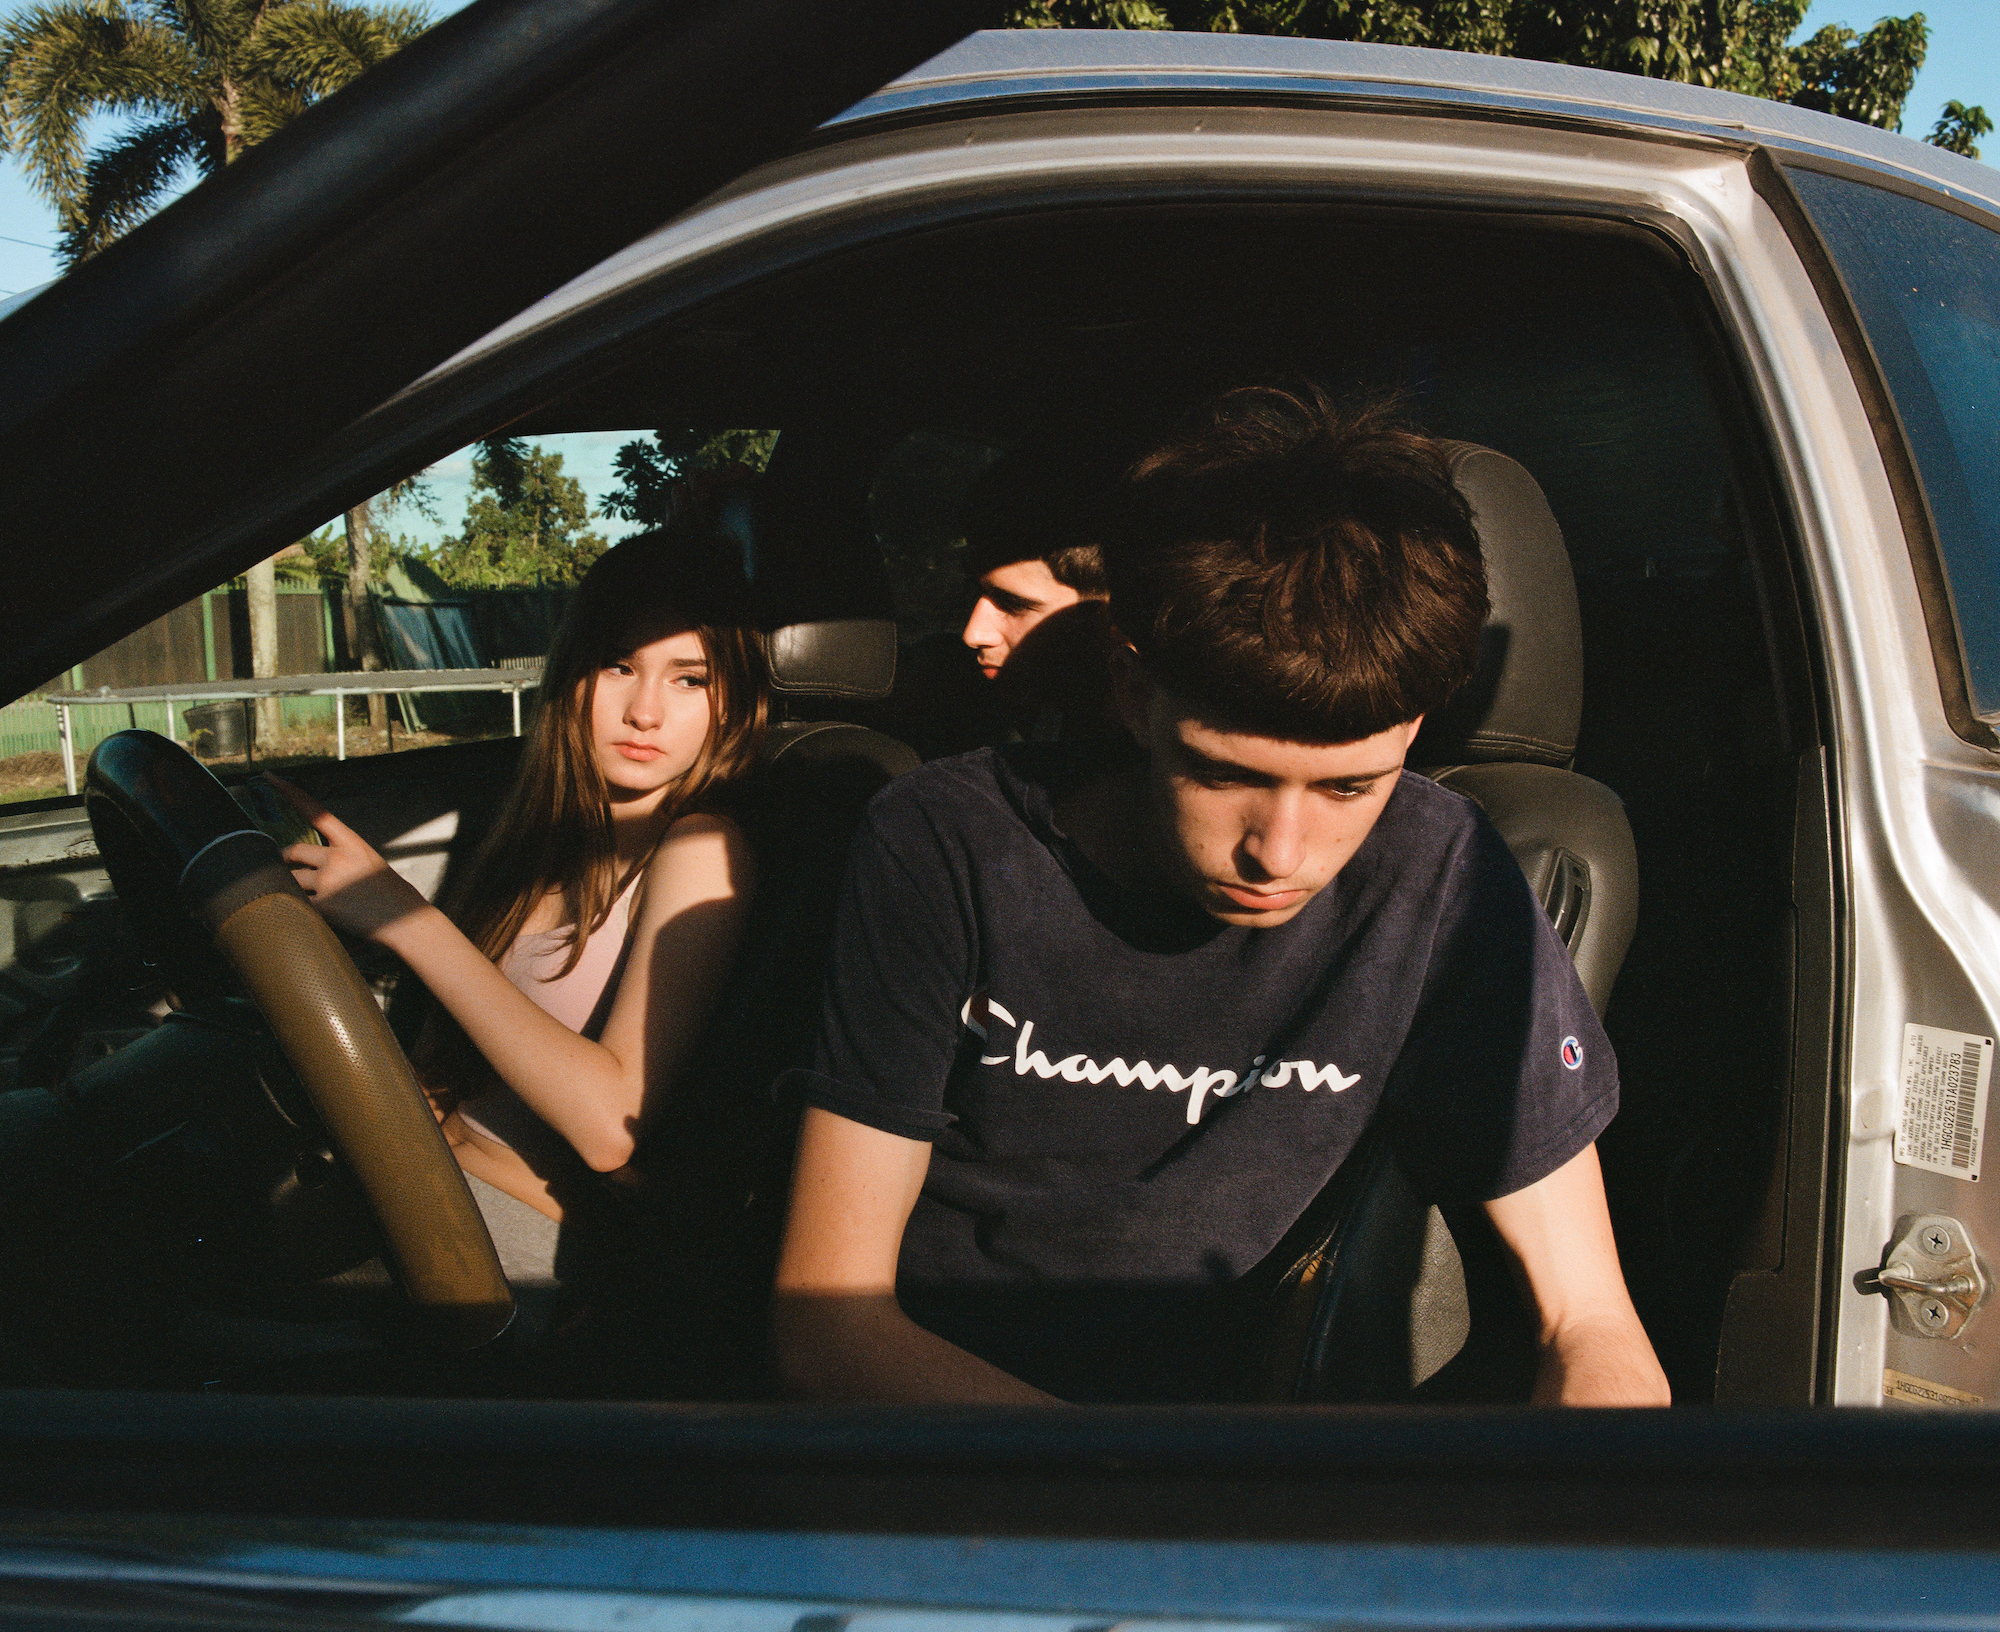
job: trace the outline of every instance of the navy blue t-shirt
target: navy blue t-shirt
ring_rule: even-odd
[[[1288,922],[1265,930],[1224,925],[1189,905],[1131,892],[1102,873],[1055,824],[1053,804],[1105,761],[1070,745],[1023,745],[934,762],[893,782],[871,803],[848,864],[814,1063],[785,1082],[808,1103],[935,1148],[903,1241],[897,1292],[912,1318],[1021,1377],[1068,1399],[1201,1398],[1217,1387],[1228,1287],[1266,1256],[1321,1190],[1379,1111],[1406,1167],[1440,1201],[1509,1195],[1554,1171],[1597,1136],[1617,1109],[1616,1063],[1570,961],[1502,840],[1470,800],[1405,771],[1371,832],[1337,877]]]

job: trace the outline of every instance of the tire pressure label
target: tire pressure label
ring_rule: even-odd
[[[1972,1181],[1979,1180],[1994,1039],[1912,1024],[1906,1025],[1900,1076],[1900,1099],[1893,1155],[1898,1163]]]

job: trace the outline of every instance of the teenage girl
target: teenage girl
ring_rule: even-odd
[[[615,545],[588,571],[546,657],[539,707],[513,787],[448,916],[397,875],[362,838],[296,789],[289,789],[326,843],[292,845],[284,855],[319,912],[336,927],[394,951],[424,983],[440,1009],[417,1050],[417,1064],[463,1169],[556,1220],[564,1178],[580,1162],[603,1173],[623,1168],[703,1031],[740,943],[755,883],[752,849],[717,797],[753,762],[766,718],[768,678],[732,541],[693,518]]]

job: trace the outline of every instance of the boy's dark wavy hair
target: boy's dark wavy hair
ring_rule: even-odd
[[[1070,439],[1052,439],[1020,446],[1001,457],[977,479],[967,497],[963,518],[966,541],[965,568],[971,579],[1021,561],[1041,560],[1056,580],[1086,597],[1102,597],[1106,591],[1101,541],[1107,497],[1119,464]]]
[[[1219,727],[1312,744],[1358,741],[1438,709],[1472,677],[1489,605],[1483,561],[1469,506],[1452,483],[1445,445],[1403,423],[1390,400],[1337,403],[1314,384],[1239,387],[1218,397],[1128,470],[1105,552],[1112,619],[1153,680]]]

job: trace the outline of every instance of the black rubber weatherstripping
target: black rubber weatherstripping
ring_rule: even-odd
[[[125,731],[106,739],[92,755],[85,788],[86,808],[112,880],[139,917],[141,934],[157,942],[177,931],[204,930],[259,1008],[382,1227],[392,1271],[420,1315],[426,1338],[453,1348],[473,1347],[498,1335],[513,1317],[513,1299],[483,1221],[418,1083],[365,981],[283,863],[275,841],[249,824],[225,788],[186,751],[153,732]]]

